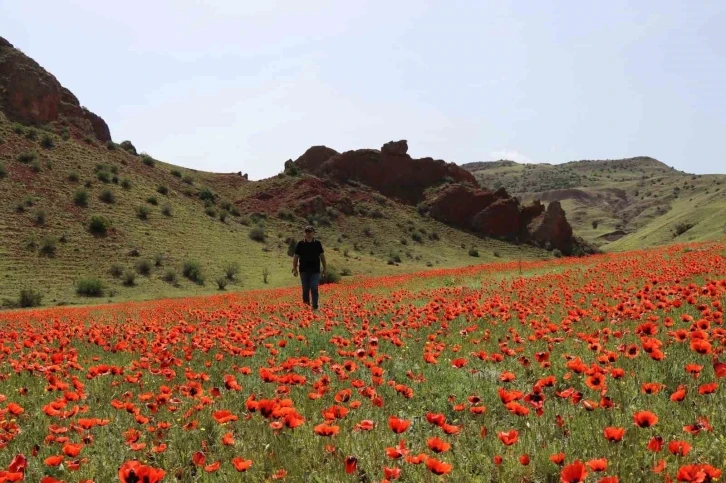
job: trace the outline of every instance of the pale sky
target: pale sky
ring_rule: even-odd
[[[681,170],[699,173],[726,172],[726,1],[455,1],[363,1],[127,0],[122,3],[105,0],[0,0],[0,34],[50,71],[90,109],[106,120],[117,143],[129,138],[139,150],[174,164],[217,172],[248,172],[252,180],[272,176],[312,145],[324,144],[339,151],[379,146],[390,140],[407,139],[413,157],[429,156],[459,163],[506,158],[518,161],[556,163],[581,159],[608,159],[649,155]]]

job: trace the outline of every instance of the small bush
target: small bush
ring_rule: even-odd
[[[162,207],[161,211],[164,216],[171,217],[172,215],[172,210],[171,206],[167,204]]]
[[[17,161],[18,161],[25,164],[31,163],[32,161],[36,160],[37,156],[38,155],[34,152],[22,152],[24,153],[20,153],[17,157]]]
[[[129,287],[131,287],[135,285],[136,275],[136,273],[130,270],[128,270],[123,274],[122,281],[123,285]]]
[[[157,192],[164,196],[168,195],[169,191],[169,188],[165,185],[161,185],[157,187]]]
[[[46,133],[42,136],[40,144],[43,148],[47,149],[51,149],[55,147],[55,144],[53,139],[51,135],[47,133]]]
[[[100,193],[99,197],[100,201],[110,204],[114,204],[116,203],[116,199],[115,195],[113,191],[109,189],[105,189]]]
[[[240,270],[240,264],[237,262],[229,262],[225,267],[225,276],[230,280],[234,280]]]
[[[597,229],[599,225],[599,221],[597,220],[593,220],[591,225],[593,229]]]
[[[42,303],[43,295],[39,291],[29,288],[25,288],[21,290],[18,299],[18,306],[22,308],[39,307]]]
[[[146,276],[150,275],[152,269],[152,265],[151,261],[144,259],[140,259],[142,260],[138,260],[135,266],[137,272],[141,275]]]
[[[440,237],[437,232],[433,232],[429,234],[429,238],[434,241],[436,241],[440,240]]]
[[[110,140],[106,142],[106,146],[108,150],[112,151],[116,149],[116,144],[112,141]]]
[[[324,277],[321,277],[320,284],[336,284],[340,282],[341,277],[341,273],[334,267],[329,265],[327,269]]]
[[[178,277],[176,272],[172,269],[168,269],[164,274],[162,277],[162,280],[168,283],[175,285],[178,283]]]
[[[675,228],[675,232],[676,236],[679,236],[690,230],[695,225],[688,223],[679,223]]]
[[[20,135],[24,135],[25,131],[25,127],[21,124],[16,122],[15,124],[14,122],[12,128],[14,133]]]
[[[36,160],[31,163],[30,166],[31,171],[35,173],[39,173],[42,171],[42,167],[39,161]]]
[[[254,241],[259,242],[264,242],[266,238],[266,236],[264,230],[261,226],[256,226],[251,229],[249,233],[249,238]]]
[[[99,297],[103,296],[104,290],[104,285],[102,281],[98,279],[92,278],[84,279],[77,282],[76,287],[76,291],[77,295],[81,296],[92,297]]]
[[[120,184],[123,189],[125,190],[129,190],[131,189],[132,185],[131,181],[127,178],[124,178],[121,182]]]
[[[193,177],[189,175],[184,175],[182,179],[182,180],[185,184],[192,185],[193,185],[195,181]]]
[[[172,175],[176,177],[181,179],[183,175],[182,175],[181,171],[180,171],[176,169],[172,169],[170,172]]]
[[[552,252],[553,256],[556,258],[560,258],[563,256],[562,252],[558,249],[554,249]]]
[[[208,206],[210,207],[206,207],[204,211],[206,215],[216,219],[217,213],[216,209],[212,206]]]
[[[97,179],[102,182],[105,183],[110,183],[111,181],[112,176],[110,172],[105,170],[101,170],[96,173]]]
[[[195,261],[185,261],[182,268],[182,273],[184,277],[195,283],[199,285],[204,285],[204,277],[199,262]]]
[[[219,290],[221,291],[225,290],[228,283],[228,279],[225,277],[219,277],[216,281]]]
[[[204,201],[211,201],[213,204],[215,200],[215,195],[210,188],[206,187],[202,187],[204,188],[201,188],[198,195],[201,200]]]
[[[111,276],[115,278],[119,278],[123,275],[124,271],[123,267],[119,264],[113,264],[111,267],[109,272]]]
[[[142,220],[148,220],[151,210],[147,206],[141,205],[142,206],[137,206],[135,209],[137,217]]]
[[[41,241],[40,248],[40,254],[46,256],[51,257],[55,256],[57,247],[57,242],[58,242],[57,238],[53,237],[46,237]]]
[[[222,223],[226,223],[227,217],[228,219],[229,214],[226,210],[222,210],[219,214],[219,218]]]
[[[263,283],[266,284],[268,283],[269,271],[269,269],[265,268],[264,268],[262,272],[263,279]]]
[[[143,164],[150,167],[154,167],[156,162],[154,158],[149,155],[145,153],[141,153],[141,157]]]
[[[493,253],[493,256],[497,258],[500,258],[501,256],[500,252],[495,250]]]
[[[343,276],[351,276],[352,274],[352,272],[350,268],[345,267],[341,270],[340,275]]]
[[[469,249],[468,254],[469,256],[474,257],[479,257],[479,253],[477,249],[473,247]]]
[[[235,217],[239,217],[242,215],[237,207],[233,205],[229,210],[230,214]]]
[[[164,262],[165,258],[163,254],[160,253],[156,255],[154,259],[154,264],[156,267],[160,267],[164,265]]]
[[[146,202],[151,205],[156,206],[158,205],[158,200],[154,195],[147,197]]]
[[[74,192],[73,200],[75,205],[81,207],[88,207],[88,201],[89,193],[84,189],[79,189]]]
[[[417,205],[417,211],[419,215],[423,216],[427,215],[429,211],[429,207],[426,203],[422,202]]]
[[[43,226],[46,222],[47,216],[46,212],[43,210],[38,210],[34,213],[33,217],[34,223],[39,226]]]
[[[0,179],[3,179],[7,177],[7,171],[4,165],[2,164],[0,164]]]
[[[92,234],[101,236],[106,235],[111,226],[111,223],[109,219],[103,216],[99,215],[93,215],[89,222],[89,230]]]
[[[73,171],[71,171],[70,173],[69,171],[68,177],[67,179],[72,182],[78,182],[79,180],[79,175],[77,172]]]
[[[418,243],[422,243],[423,241],[422,235],[418,232],[413,232],[415,233],[412,233],[411,237],[414,241]]]
[[[25,132],[25,137],[30,140],[35,140],[37,139],[38,131],[34,128],[29,126]]]
[[[289,210],[283,208],[279,210],[277,214],[280,219],[288,221],[294,221],[295,219],[295,215]]]

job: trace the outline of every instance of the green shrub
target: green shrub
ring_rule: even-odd
[[[415,232],[411,234],[411,238],[416,242],[418,243],[422,243],[423,241],[422,235],[418,232]]]
[[[142,260],[138,260],[135,266],[137,272],[141,275],[146,276],[150,275],[152,269],[152,265],[151,261],[144,259],[140,259]]]
[[[262,272],[263,279],[263,283],[266,284],[268,283],[269,271],[269,269],[268,268],[264,268]]]
[[[328,264],[325,276],[320,278],[320,284],[336,284],[340,282],[341,276],[340,272],[334,267]]]
[[[45,211],[41,209],[36,211],[33,216],[34,223],[39,226],[41,226],[45,225],[47,217],[47,215]]]
[[[295,215],[289,210],[282,208],[278,211],[278,213],[277,214],[279,218],[288,221],[294,221],[295,219]]]
[[[172,175],[176,177],[181,179],[183,175],[182,174],[178,169],[172,169],[170,172]]]
[[[225,277],[219,277],[216,281],[218,288],[221,291],[225,290],[226,287],[228,283],[228,279]]]
[[[168,195],[169,191],[169,188],[165,185],[161,185],[157,187],[157,192],[164,196]]]
[[[145,153],[141,153],[141,157],[143,164],[150,167],[154,167],[156,162],[154,158],[149,155]]]
[[[230,280],[234,280],[240,270],[240,264],[237,262],[229,262],[225,267],[225,276]]]
[[[249,238],[254,241],[260,242],[264,242],[266,238],[266,236],[264,230],[261,226],[255,226],[250,230],[249,234]]]
[[[43,148],[47,149],[51,149],[55,147],[55,144],[53,139],[51,135],[47,133],[46,133],[42,136],[40,144]]]
[[[44,238],[41,242],[40,247],[40,254],[46,256],[51,257],[55,256],[57,247],[57,242],[58,242],[57,238],[48,236]]]
[[[199,285],[204,285],[204,277],[199,262],[195,261],[185,261],[182,268],[182,273],[184,277],[195,283]]]
[[[675,230],[675,236],[679,236],[690,230],[695,225],[688,223],[680,223],[676,225]]]
[[[203,201],[207,201],[208,200],[212,202],[212,204],[215,200],[215,195],[211,189],[207,187],[204,187],[200,189],[198,197]]]
[[[171,217],[172,215],[172,209],[170,205],[167,204],[163,206],[161,210],[162,214],[168,217]]]
[[[37,139],[38,131],[34,128],[29,126],[25,132],[25,137],[30,140],[35,140]]]
[[[352,272],[350,268],[345,267],[340,271],[341,276],[351,276],[352,274]]]
[[[240,217],[241,215],[240,211],[239,210],[236,206],[232,205],[229,211],[234,217]]]
[[[110,140],[106,142],[106,146],[108,150],[112,151],[116,149],[116,144],[112,141]]]
[[[38,155],[34,152],[22,152],[24,153],[20,153],[17,157],[17,161],[18,161],[25,164],[31,163],[32,161],[36,160],[37,156]]]
[[[469,249],[468,254],[469,256],[474,257],[479,257],[479,253],[477,249],[473,247]]]
[[[30,168],[32,172],[36,173],[40,173],[42,171],[42,167],[39,161],[37,159],[30,164]]]
[[[147,220],[150,214],[151,210],[146,206],[142,205],[136,207],[135,210],[137,217],[142,220]]]
[[[135,285],[136,275],[136,273],[130,270],[128,270],[123,274],[122,281],[123,285],[129,287],[131,287]]]
[[[126,190],[130,190],[132,186],[132,185],[131,181],[127,178],[124,178],[121,182],[121,187]]]
[[[111,181],[112,176],[110,172],[105,170],[101,170],[103,171],[98,171],[96,175],[98,180],[104,183],[110,183]]]
[[[500,258],[501,256],[500,252],[499,252],[495,250],[493,253],[493,256],[497,258]]]
[[[119,278],[123,275],[124,271],[123,267],[119,264],[113,264],[110,269],[110,275],[115,278]]]
[[[593,220],[591,225],[593,229],[597,229],[599,225],[599,221],[597,220]]]
[[[222,223],[226,223],[227,217],[228,217],[228,213],[226,210],[222,210],[219,214],[219,218]]]
[[[14,133],[20,135],[24,135],[25,131],[25,127],[21,124],[16,122],[15,124],[14,122],[12,128]]]
[[[99,198],[102,202],[110,204],[114,204],[116,203],[116,199],[115,195],[113,191],[109,189],[105,189],[100,193]]]
[[[217,213],[216,209],[212,206],[210,206],[204,209],[205,214],[213,218],[216,218],[217,214]]]
[[[151,205],[156,206],[158,205],[158,200],[154,195],[147,197],[146,202]]]
[[[68,175],[68,180],[72,182],[78,182],[79,180],[79,174],[76,172],[74,171],[70,171]]]
[[[106,235],[111,226],[111,221],[107,218],[101,215],[94,215],[90,218],[89,225],[89,230],[92,234],[101,236]]]
[[[560,258],[563,256],[562,252],[558,249],[554,249],[552,252],[553,256],[556,258]]]
[[[7,177],[7,171],[4,165],[5,164],[0,163],[0,179],[3,179]]]
[[[178,283],[178,279],[177,274],[173,269],[168,269],[164,274],[162,277],[162,280],[171,284],[175,285]]]
[[[159,253],[160,254],[155,255],[154,260],[154,265],[157,267],[159,267],[163,266],[165,258],[163,254]]]
[[[195,181],[193,177],[190,175],[184,175],[182,179],[183,182],[189,185],[193,185]]]
[[[73,200],[75,205],[81,207],[87,207],[89,194],[85,189],[79,189],[74,192]]]
[[[131,142],[127,140],[126,140],[119,144],[120,148],[133,155],[137,155],[137,152],[135,148]]]
[[[102,281],[98,279],[92,278],[84,279],[78,281],[76,285],[76,291],[77,295],[81,296],[92,297],[99,297],[103,296],[104,290],[104,285]]]
[[[63,126],[60,131],[60,135],[63,140],[69,140],[70,138],[70,133],[67,127],[65,126]]]
[[[20,292],[18,300],[18,306],[22,308],[39,307],[42,303],[43,295],[38,291],[33,289],[27,288],[23,288]]]

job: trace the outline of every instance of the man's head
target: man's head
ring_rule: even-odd
[[[313,238],[315,231],[313,225],[309,225],[305,227],[304,232],[304,236],[306,241],[311,241]]]

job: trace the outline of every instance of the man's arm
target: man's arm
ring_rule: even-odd
[[[296,253],[293,257],[293,264],[292,271],[293,275],[297,276],[298,268],[298,264],[299,258],[297,254]]]
[[[320,259],[322,263],[322,271],[323,277],[326,273],[327,269],[327,264],[326,259],[324,253],[321,253],[320,255]]]

